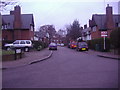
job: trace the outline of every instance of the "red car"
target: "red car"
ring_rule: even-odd
[[[70,42],[70,48],[75,49],[77,47],[77,43],[76,42],[72,42],[71,44]]]

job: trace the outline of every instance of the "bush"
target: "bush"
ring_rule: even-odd
[[[111,49],[116,49],[117,50],[119,55],[120,55],[120,40],[119,42],[120,38],[120,28],[116,28],[116,30],[113,30],[110,35],[111,46],[114,47]]]
[[[44,48],[48,47],[48,44],[44,42],[40,41],[33,41],[33,48],[39,51],[43,49]]]
[[[2,50],[2,55],[6,55],[15,54],[15,51],[11,50],[7,51],[6,50]]]
[[[105,47],[107,48],[104,50],[104,39],[103,38],[99,38],[97,39],[87,41],[88,43],[89,48],[94,50],[101,51],[109,51],[110,49],[110,39],[108,38],[105,39],[106,45]]]
[[[39,51],[42,50],[42,46],[41,45],[37,47],[38,52]]]
[[[120,48],[120,40],[119,42],[120,38],[120,28],[116,28],[118,29],[112,31],[110,35],[110,39],[111,43],[112,44],[114,48]]]

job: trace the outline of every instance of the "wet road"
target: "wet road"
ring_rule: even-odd
[[[57,51],[53,51],[53,53],[52,57],[44,61],[40,62],[30,65],[22,67],[12,69],[8,69],[3,71],[3,88],[117,88],[118,86],[118,61],[116,60],[98,57],[96,55],[92,55],[85,52],[78,52],[72,49],[71,49],[64,47],[59,47]]]

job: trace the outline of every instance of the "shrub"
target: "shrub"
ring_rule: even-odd
[[[110,39],[111,43],[112,44],[114,48],[120,48],[120,40],[119,42],[120,38],[120,28],[116,28],[118,29],[112,31],[110,35]]]
[[[40,41],[33,41],[33,48],[34,48],[39,51],[42,50],[42,49],[47,47],[49,45],[47,43]]]
[[[41,45],[37,47],[38,52],[39,51],[42,50],[42,46]]]
[[[15,54],[15,51],[11,50],[7,51],[6,50],[2,50],[2,55],[6,55]]]
[[[111,32],[110,36],[111,46],[114,47],[112,48],[117,50],[119,55],[120,55],[120,40],[119,42],[120,38],[120,28],[117,28]]]
[[[104,50],[104,39],[103,38],[100,38],[96,39],[87,41],[88,43],[89,48],[95,50],[100,51],[109,51],[110,49],[110,39],[108,38],[105,39],[106,45],[105,44],[106,49]]]

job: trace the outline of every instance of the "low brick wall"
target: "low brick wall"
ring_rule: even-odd
[[[2,55],[2,61],[10,61],[15,60],[15,54],[12,54],[8,55]],[[20,59],[20,54],[17,54],[17,55],[16,59]],[[24,53],[22,53],[22,59],[24,57]]]

